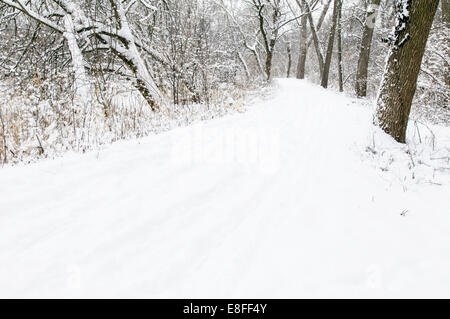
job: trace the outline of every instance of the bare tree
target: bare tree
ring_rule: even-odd
[[[141,52],[145,50],[147,54],[152,54],[156,56],[149,47],[145,47],[143,42],[135,38],[133,31],[126,15],[130,10],[132,6],[137,4],[136,1],[127,1],[125,4],[117,0],[110,0],[108,1],[113,14],[113,26],[98,20],[89,19],[76,1],[68,0],[53,0],[44,4],[48,11],[43,14],[38,13],[36,8],[40,7],[39,3],[35,3],[34,7],[30,4],[25,3],[23,0],[0,0],[0,1],[24,14],[35,21],[64,36],[69,42],[72,53],[72,57],[76,57],[77,61],[74,64],[74,70],[78,77],[82,76],[80,57],[79,52],[72,52],[77,49],[76,42],[80,40],[89,40],[94,38],[100,43],[96,48],[102,50],[108,50],[112,52],[121,59],[128,68],[134,74],[136,87],[149,104],[153,110],[157,109],[159,105],[163,103],[163,97],[159,89],[154,82],[151,70],[142,57]],[[64,17],[65,26],[61,26],[62,21],[54,21],[46,17]],[[73,27],[73,31],[66,29]]]
[[[265,52],[265,69],[266,79],[270,81],[272,74],[272,62],[274,54],[275,46],[279,37],[280,28],[286,24],[282,20],[283,15],[281,5],[281,0],[251,0],[256,13],[259,25],[259,31],[261,35]]]

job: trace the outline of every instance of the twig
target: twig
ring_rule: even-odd
[[[39,144],[40,152],[41,150],[41,155],[44,154],[44,149],[40,140],[37,133],[35,135]]]
[[[0,107],[0,121],[2,126],[2,130],[3,146],[3,154],[4,152],[3,164],[7,163],[7,153],[6,136],[6,132],[5,125],[3,119],[2,113],[2,109]]]

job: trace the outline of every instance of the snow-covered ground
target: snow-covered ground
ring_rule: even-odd
[[[26,166],[0,168],[0,297],[176,297],[185,298],[246,297],[259,298],[285,297],[450,297],[450,128],[409,125],[411,140],[408,146],[399,145],[372,126],[372,108],[344,95],[325,90],[304,81],[277,80],[271,98],[249,107],[249,112],[200,123],[143,139],[117,143],[101,151],[83,155],[75,154]]]

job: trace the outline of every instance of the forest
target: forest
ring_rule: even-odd
[[[197,119],[207,119],[234,112],[242,107],[242,99],[248,92],[265,86],[274,78],[306,78],[315,83],[364,98],[376,99],[384,75],[387,56],[392,48],[403,44],[406,31],[394,26],[404,23],[403,8],[415,5],[413,1],[378,0],[342,1],[324,0],[140,0],[136,1],[2,0],[0,4],[0,157],[3,163],[15,163],[59,155],[69,150],[86,151],[118,140],[139,137],[189,123]],[[420,69],[408,71],[412,73],[409,98],[412,102],[412,113],[415,119],[443,123],[449,123],[448,97],[449,77],[448,27],[448,0],[438,6],[438,1],[428,1],[427,7],[421,8],[428,16],[426,31],[418,33],[429,38],[424,54],[414,51]],[[391,92],[389,87],[381,91],[380,103],[385,103]],[[395,132],[395,139],[405,142],[405,133]]]

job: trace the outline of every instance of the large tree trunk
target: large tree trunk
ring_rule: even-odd
[[[337,25],[337,20],[338,14],[339,4],[342,0],[334,0],[334,6],[333,11],[332,24],[329,36],[327,49],[326,56],[323,67],[322,78],[322,80],[321,85],[325,88],[329,87],[328,86],[329,74],[334,44]]]
[[[388,57],[386,69],[377,100],[377,108],[375,122],[387,133],[400,143],[405,143],[406,137],[406,131],[412,102],[416,89],[417,81],[426,44],[432,24],[439,2],[439,0],[396,0],[396,11],[397,21]]]
[[[365,97],[367,94],[367,86],[368,68],[370,56],[372,42],[375,25],[378,12],[378,8],[380,4],[380,0],[371,0],[367,7],[366,12],[366,19],[363,33],[360,46],[360,50],[357,69],[356,82],[355,87],[357,97]]]

